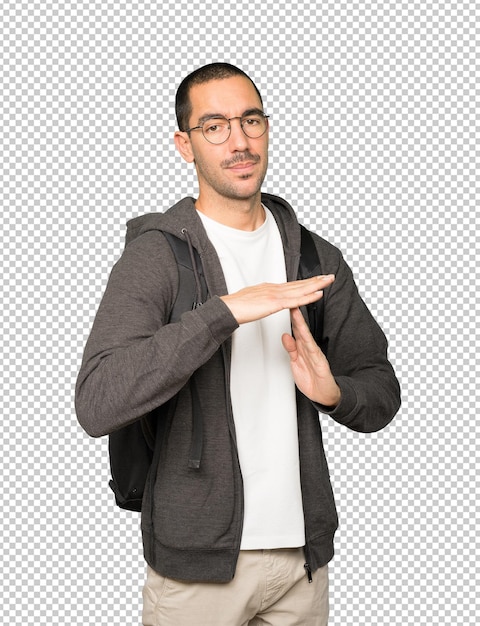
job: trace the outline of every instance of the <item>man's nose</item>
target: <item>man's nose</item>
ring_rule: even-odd
[[[231,150],[245,150],[248,145],[248,139],[243,130],[241,123],[241,118],[231,118],[229,121],[230,126],[230,130],[229,145]]]

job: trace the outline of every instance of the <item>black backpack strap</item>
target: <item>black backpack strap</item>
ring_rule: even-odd
[[[186,239],[184,240],[168,232],[164,232],[175,256],[177,262],[179,274],[179,287],[176,299],[170,317],[170,323],[178,321],[183,313],[201,306],[207,296],[207,288],[201,260],[197,251],[192,245],[187,233],[185,233]],[[189,382],[192,395],[193,424],[192,441],[190,454],[189,467],[196,470],[200,469],[203,445],[203,418],[198,390],[194,371]]]
[[[176,258],[179,274],[179,287],[175,303],[170,315],[169,321],[174,322],[178,321],[183,313],[198,307],[205,301],[207,290],[203,269],[200,257],[197,251],[191,244],[189,239],[184,240],[168,232],[163,232]]]
[[[150,414],[133,423],[110,434],[108,443],[111,475],[109,485],[115,495],[116,504],[122,509],[134,511],[141,511],[142,502],[146,479],[149,471],[153,456],[153,451],[145,436],[143,422],[149,420]]]
[[[302,224],[301,227],[301,254],[298,275],[298,279],[304,279],[323,274],[320,259],[316,249],[315,243],[311,234]],[[311,332],[317,343],[326,355],[328,345],[328,338],[323,338],[324,306],[324,302],[322,297],[320,300],[307,306],[309,325]]]
[[[164,426],[163,414],[169,404],[176,401],[175,396],[168,403],[129,425],[109,435],[109,449],[111,476],[109,484],[115,495],[117,505],[121,508],[133,511],[141,511],[144,490],[150,467],[154,458],[155,440],[163,436],[158,424]],[[168,233],[164,232],[177,261],[179,276],[179,287],[176,299],[169,319],[170,323],[179,321],[182,314],[197,307],[205,301],[207,290],[201,261],[197,252],[189,242]],[[191,386],[194,399],[193,405],[194,409],[191,457],[189,466],[196,469],[200,467],[203,443],[203,420],[198,399],[198,393],[193,375],[191,379]]]

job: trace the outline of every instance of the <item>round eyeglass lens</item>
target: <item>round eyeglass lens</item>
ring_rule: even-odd
[[[220,144],[224,142],[229,138],[231,130],[231,120],[221,117],[216,118],[211,118],[203,123],[202,130],[205,139],[211,143],[216,144]],[[267,124],[266,116],[254,114],[240,118],[241,127],[245,135],[251,138],[259,138],[266,132]]]

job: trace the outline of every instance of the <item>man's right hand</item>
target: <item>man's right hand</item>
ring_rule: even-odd
[[[239,324],[250,322],[260,319],[284,309],[292,309],[309,304],[320,299],[323,295],[323,289],[332,284],[335,279],[335,275],[326,275],[279,284],[265,283],[244,288],[237,292],[220,297],[230,309]]]

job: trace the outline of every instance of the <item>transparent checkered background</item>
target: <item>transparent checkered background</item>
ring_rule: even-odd
[[[261,89],[272,124],[271,163],[264,190],[288,198],[304,222],[342,249],[356,276],[360,290],[390,339],[390,355],[403,386],[403,407],[392,425],[374,435],[355,434],[322,417],[326,446],[341,521],[331,573],[331,625],[463,625],[479,623],[477,596],[477,394],[478,334],[476,320],[478,273],[475,255],[478,238],[478,6],[476,2],[363,1],[222,3],[121,1],[32,2],[3,0],[0,10],[0,186],[2,233],[2,499],[1,624],[139,625],[144,571],[137,514],[118,511],[108,488],[107,440],[92,440],[77,426],[72,395],[83,347],[112,264],[121,253],[127,219],[146,212],[163,210],[180,198],[196,192],[194,172],[173,150],[174,94],[180,80],[199,65],[216,60],[231,61],[249,72]]]

